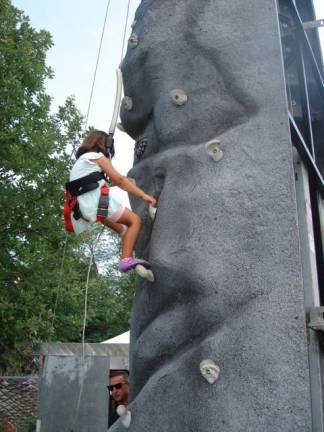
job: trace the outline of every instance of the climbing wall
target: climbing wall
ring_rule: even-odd
[[[311,432],[304,311],[291,144],[289,133],[276,5],[275,0],[142,0],[136,14],[127,54],[123,64],[125,95],[121,110],[122,122],[126,132],[136,140],[134,166],[129,175],[146,191],[158,197],[158,210],[154,223],[150,220],[146,206],[134,199],[133,208],[143,216],[144,226],[136,254],[152,261],[155,283],[141,281],[136,291],[131,326],[131,430],[157,432],[283,432]],[[120,431],[124,428],[119,421],[111,430]]]

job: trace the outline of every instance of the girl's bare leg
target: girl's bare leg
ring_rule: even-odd
[[[122,250],[121,259],[132,256],[135,245],[138,238],[141,226],[141,220],[139,216],[126,208],[119,219],[118,219],[117,223],[113,223],[109,221],[109,224],[119,225],[122,224],[127,226],[128,228],[123,238],[122,245]],[[104,223],[107,226],[110,226],[106,224],[107,218]]]
[[[123,234],[124,230],[124,228],[123,224],[115,222],[110,221],[109,219],[105,219],[102,223],[107,227],[111,229],[116,232],[116,233],[120,235]]]

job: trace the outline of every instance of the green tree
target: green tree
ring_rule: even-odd
[[[46,64],[46,53],[52,44],[51,35],[44,30],[38,31],[32,28],[27,17],[7,0],[0,0],[0,216],[0,373],[30,372],[32,355],[31,348],[34,341],[79,341],[82,328],[84,293],[88,264],[87,247],[91,234],[78,238],[72,235],[67,242],[63,227],[61,210],[63,205],[64,185],[72,161],[68,151],[77,146],[82,137],[82,117],[75,105],[73,98],[69,98],[55,115],[50,112],[51,98],[45,93],[44,80],[53,77],[53,72]],[[96,341],[109,337],[127,329],[134,280],[132,276],[119,277],[111,271],[104,274],[92,271],[89,287],[88,341]],[[118,245],[109,240],[112,253],[117,254]]]

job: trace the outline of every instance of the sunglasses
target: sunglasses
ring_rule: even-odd
[[[113,385],[108,385],[107,388],[111,393],[115,387],[117,390],[122,388],[123,384],[129,384],[126,382],[120,382],[122,383],[118,383]]]

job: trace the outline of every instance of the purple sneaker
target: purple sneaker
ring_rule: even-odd
[[[126,257],[128,258],[123,258],[119,263],[119,271],[121,272],[125,272],[129,271],[133,269],[138,265],[141,265],[148,269],[152,268],[151,267],[151,265],[149,262],[142,259],[138,259],[131,257]]]

